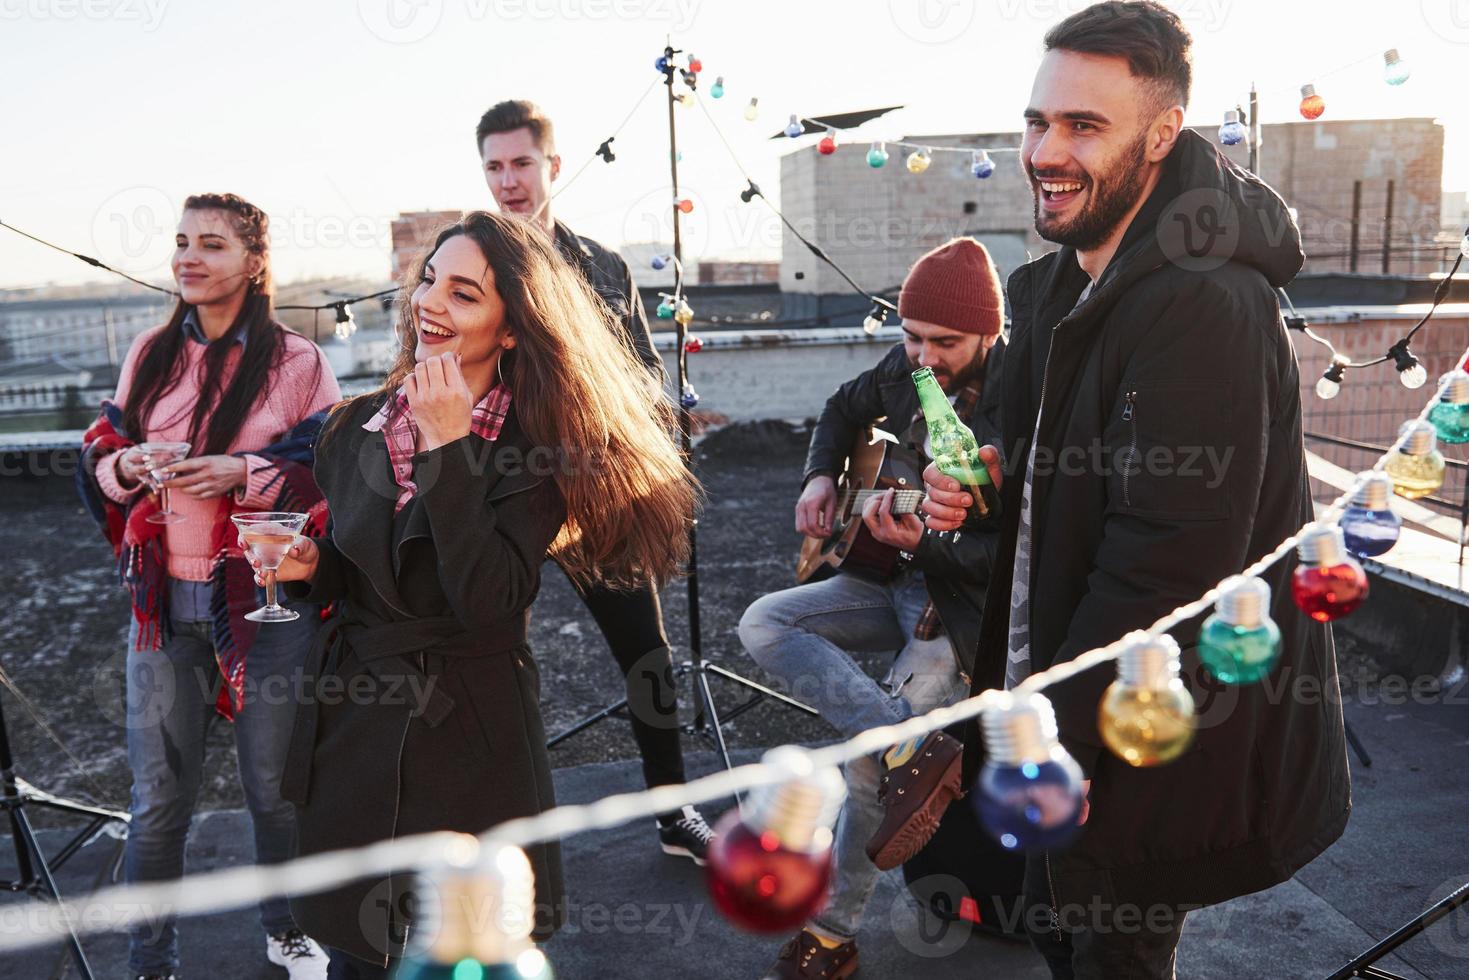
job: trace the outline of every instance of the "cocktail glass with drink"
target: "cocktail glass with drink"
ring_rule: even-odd
[[[240,533],[244,546],[258,561],[265,585],[267,601],[266,605],[246,615],[246,619],[256,622],[287,622],[299,619],[299,612],[280,606],[277,600],[277,571],[306,522],[308,515],[302,513],[280,512],[251,512],[235,515],[231,518]]]
[[[143,455],[146,470],[145,483],[159,496],[160,510],[146,518],[147,522],[157,524],[171,524],[187,521],[187,516],[171,511],[169,490],[164,472],[168,466],[186,458],[191,447],[189,442],[143,442],[138,447]]]

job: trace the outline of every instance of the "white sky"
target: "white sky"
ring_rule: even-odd
[[[700,95],[763,190],[777,201],[779,156],[790,144],[766,139],[795,111],[808,116],[892,103],[908,106],[854,135],[853,140],[926,133],[1018,130],[1045,29],[1086,3],[1074,0],[295,0],[0,0],[0,219],[153,280],[166,283],[176,207],[191,191],[230,190],[251,199],[272,215],[277,282],[342,274],[388,275],[388,221],[400,210],[490,207],[471,135],[482,109],[504,97],[538,100],[555,119],[567,178],[584,164],[653,80],[665,33],[705,62]],[[1298,87],[1315,77],[1330,119],[1429,116],[1445,123],[1445,188],[1469,189],[1469,105],[1461,78],[1469,55],[1469,0],[1286,2],[1279,0],[1174,0],[1195,37],[1195,84],[1188,122],[1213,126],[1258,81],[1265,122],[1297,120]],[[580,231],[614,244],[660,237],[669,198],[664,95],[660,87],[648,96],[614,144],[616,163],[595,160],[556,203],[556,213]],[[698,210],[685,223],[689,256],[772,257],[780,244],[775,218],[738,200],[744,182],[698,108],[679,110],[681,177]],[[96,271],[0,229],[0,287],[97,279]],[[1413,65],[1413,77],[1398,89],[1383,84],[1380,51],[1392,45]],[[752,95],[760,98],[760,120],[747,124],[740,113]],[[724,75],[727,95],[717,102],[706,95],[716,75]]]

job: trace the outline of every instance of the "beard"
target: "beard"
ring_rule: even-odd
[[[985,344],[981,343],[973,358],[963,367],[953,374],[938,369],[934,370],[935,377],[945,394],[952,395],[961,390],[972,381],[981,377],[983,373],[987,354],[989,349]],[[910,367],[915,371],[922,366],[914,359],[910,359]]]
[[[1142,131],[1096,174],[1062,175],[1047,173],[1046,180],[1070,180],[1082,182],[1088,199],[1081,212],[1068,219],[1046,215],[1041,208],[1039,179],[1032,168],[1027,167],[1034,197],[1034,222],[1037,233],[1046,240],[1084,252],[1098,247],[1110,237],[1119,223],[1139,200],[1146,177],[1146,131]]]

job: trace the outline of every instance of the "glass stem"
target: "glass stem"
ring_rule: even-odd
[[[267,601],[267,606],[273,609],[278,608],[277,599],[277,574],[275,569],[265,569],[264,576]]]
[[[167,514],[170,512],[169,505],[169,491],[166,483],[161,483],[159,492],[161,508],[161,514]]]

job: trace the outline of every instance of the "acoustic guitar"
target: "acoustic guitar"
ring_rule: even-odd
[[[862,519],[863,508],[871,497],[888,489],[896,489],[891,511],[894,516],[917,513],[923,497],[922,464],[916,455],[904,449],[897,437],[871,424],[860,434],[850,452],[845,470],[837,480],[837,496],[831,533],[825,538],[805,538],[796,569],[796,581],[803,583],[839,569],[881,581],[891,578],[899,549],[878,541],[871,535]]]

